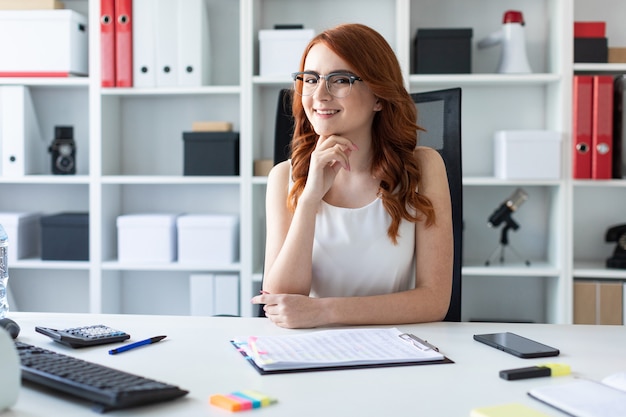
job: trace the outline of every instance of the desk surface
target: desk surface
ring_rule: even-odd
[[[231,338],[239,336],[280,334],[305,331],[280,329],[263,318],[103,315],[27,313],[9,314],[22,328],[19,340],[148,377],[177,385],[191,392],[185,397],[174,401],[110,413],[116,416],[225,416],[229,415],[306,416],[394,416],[398,415],[427,416],[468,416],[472,408],[514,402],[521,402],[554,417],[565,415],[528,397],[526,392],[533,387],[566,382],[577,376],[598,380],[617,371],[626,371],[626,329],[622,326],[583,326],[488,323],[437,323],[397,326],[435,344],[454,364],[347,370],[270,375],[259,375],[228,342]],[[162,342],[113,356],[108,354],[111,345],[76,350],[60,345],[33,330],[36,325],[57,328],[66,328],[100,323],[127,331],[135,341],[161,334],[168,335]],[[95,415],[88,404],[29,385],[21,388],[17,404],[10,410],[4,413],[3,417],[29,417],[59,415],[66,417]],[[561,355],[553,358],[521,359],[474,341],[472,334],[511,331],[561,349]],[[243,389],[255,389],[278,399],[278,403],[263,409],[233,414],[207,404],[209,396]],[[535,365],[550,362],[561,362],[571,365],[573,376],[508,381],[499,378],[499,370]]]

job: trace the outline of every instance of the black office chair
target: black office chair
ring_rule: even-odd
[[[445,89],[411,94],[413,100],[416,104],[418,111],[418,124],[427,130],[419,135],[419,145],[429,146],[439,151],[446,166],[451,198],[454,247],[454,256],[451,299],[449,308],[444,321],[461,321],[462,253],[463,217],[463,201],[461,135],[461,88]]]
[[[420,133],[419,144],[431,147],[439,151],[446,165],[452,206],[454,248],[454,259],[452,283],[452,292],[449,308],[444,321],[461,321],[461,286],[462,280],[461,269],[462,265],[463,201],[461,146],[461,88],[450,89],[410,94],[418,109],[418,124],[427,130]],[[274,165],[289,158],[290,150],[289,146],[293,131],[293,119],[291,111],[291,89],[282,89],[279,93],[275,135]],[[258,312],[258,316],[265,316],[261,306]]]

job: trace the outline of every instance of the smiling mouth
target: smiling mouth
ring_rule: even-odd
[[[324,110],[318,109],[314,111],[317,112],[315,113],[322,115],[331,115],[335,114],[339,112],[338,110]]]

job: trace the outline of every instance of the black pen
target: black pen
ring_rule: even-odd
[[[158,336],[147,339],[126,345],[120,347],[115,349],[110,350],[109,353],[111,355],[124,352],[144,345],[151,344],[158,342],[167,337],[163,335],[164,336]]]

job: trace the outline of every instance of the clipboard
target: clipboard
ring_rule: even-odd
[[[440,353],[437,347],[412,334],[401,332],[397,329],[368,329],[326,330],[290,335],[242,338],[229,341],[232,345],[260,375],[372,368],[442,364],[454,363],[451,359]],[[350,350],[352,341],[361,342],[369,340],[368,348]],[[268,346],[276,347],[277,354],[271,354],[266,351],[258,351]],[[315,357],[326,358],[317,360]]]

